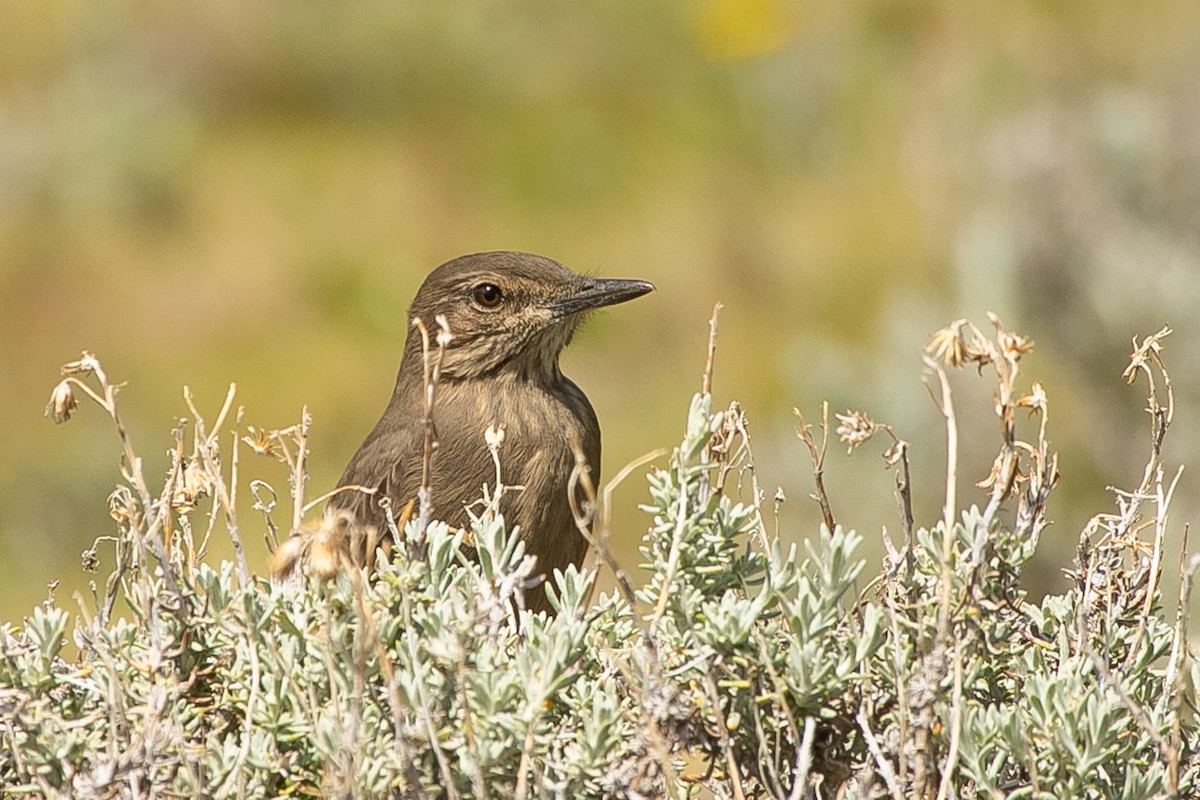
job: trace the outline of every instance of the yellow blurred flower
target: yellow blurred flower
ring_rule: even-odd
[[[699,48],[706,56],[715,60],[734,60],[749,59],[768,55],[781,49],[793,35],[795,26],[786,5],[778,0],[708,0],[696,12],[695,25]]]

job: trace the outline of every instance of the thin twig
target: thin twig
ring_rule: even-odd
[[[816,721],[814,717],[809,716],[805,718],[803,734],[798,750],[798,757],[792,789],[789,795],[789,800],[800,800],[802,793],[807,786],[812,764],[812,751],[815,738],[816,726]]]
[[[883,776],[893,800],[904,800],[902,788],[891,765],[887,760],[876,737],[872,731],[867,717],[864,711],[860,708],[856,715],[859,728],[879,770],[879,774]],[[811,722],[811,717],[806,722],[806,735],[808,734],[807,723]]]
[[[242,586],[249,586],[251,582],[250,571],[240,536],[240,529],[236,509],[221,472],[219,459],[214,448],[214,439],[207,434],[203,420],[196,407],[190,388],[184,386],[184,398],[192,414],[198,439],[197,443],[207,471],[212,480],[216,496],[224,511],[226,525],[232,543],[239,580]]]
[[[1190,527],[1185,525],[1180,550],[1180,564],[1181,584],[1173,640],[1164,681],[1165,692],[1172,697],[1172,720],[1166,757],[1169,787],[1173,795],[1178,795],[1180,765],[1179,761],[1182,748],[1182,724],[1184,716],[1186,683],[1183,679],[1183,663],[1188,653],[1188,613],[1195,572],[1200,568],[1200,555],[1187,560],[1187,547]]]
[[[710,330],[705,368],[702,381],[702,394],[711,394],[716,349],[718,326],[718,316],[723,307],[723,303],[717,302],[714,306],[709,325]]]
[[[957,506],[956,496],[958,443],[957,425],[951,391],[945,371],[931,359],[925,358],[926,365],[937,375],[941,390],[941,397],[938,406],[945,419],[947,439],[947,452],[943,525],[941,576],[939,582],[939,612],[938,641],[946,643],[949,635],[950,619],[952,565],[954,538],[954,522]]]
[[[953,684],[950,713],[951,715],[950,738],[947,755],[943,766],[937,800],[948,800],[953,789],[955,772],[957,767],[962,729],[963,670],[962,657],[962,641],[956,641],[953,650]]]
[[[814,476],[815,491],[812,496],[819,504],[826,527],[831,533],[836,527],[836,522],[823,481],[824,464],[827,451],[829,435],[828,419],[829,401],[822,401],[822,439],[819,448],[812,435],[812,429],[797,407],[792,409],[800,424],[797,435],[809,450]]]
[[[437,443],[436,429],[433,417],[435,394],[445,350],[452,338],[445,315],[438,315],[434,318],[439,330],[435,337],[436,355],[431,358],[429,330],[419,317],[414,317],[411,324],[419,330],[422,343],[424,401],[422,421],[424,433],[421,483],[418,492],[418,546],[423,542],[426,529],[432,518],[432,466]]]
[[[240,434],[244,411],[244,407],[239,406],[235,415],[234,428],[231,433],[232,439],[230,477],[230,501],[235,509],[237,506],[237,497],[239,481],[239,461],[241,442]],[[199,554],[202,557],[207,547],[208,540],[214,526],[214,516],[210,514],[210,523]],[[272,553],[278,544],[278,543],[272,530],[268,545]],[[218,424],[223,420],[225,413],[224,407],[218,420]],[[235,384],[231,384],[231,392],[235,388]]]
[[[293,509],[292,530],[297,530],[301,527],[304,509],[304,489],[307,478],[306,469],[308,450],[307,442],[311,418],[306,404],[302,409],[300,422],[295,434],[298,448],[293,474]]]
[[[912,490],[910,464],[907,443],[901,447],[900,457],[901,469],[896,475],[897,495],[904,538],[904,556],[906,571],[906,577],[911,577],[915,564],[914,542],[913,535],[914,518],[912,502]]]
[[[1149,583],[1146,590],[1146,597],[1143,610],[1143,619],[1150,617],[1153,609],[1154,599],[1158,592],[1158,584],[1161,574],[1162,547],[1166,533],[1167,513],[1176,489],[1184,470],[1184,466],[1180,464],[1165,494],[1162,487],[1161,472],[1156,487],[1156,511],[1154,523],[1154,540],[1151,551],[1151,561],[1148,571]]]
[[[447,797],[457,800],[460,796],[454,781],[453,772],[440,743],[439,736],[430,712],[430,702],[426,690],[426,678],[424,674],[424,663],[417,649],[417,637],[410,635],[404,637],[413,671],[414,689],[417,693],[420,706],[417,710],[429,741],[430,747],[437,762]],[[406,626],[412,628],[412,611],[408,592],[401,592],[403,612]]]
[[[728,721],[721,706],[720,698],[711,670],[706,672],[704,680],[717,724],[720,731],[720,743],[726,762],[726,772],[730,779],[734,800],[745,800],[746,796],[741,782],[741,770],[730,744]]]
[[[593,517],[580,507],[577,496],[580,490],[592,509],[596,509],[596,493],[584,453],[578,443],[572,441],[575,463],[568,481],[568,500],[577,529],[595,548],[601,561],[606,564],[616,579],[618,588],[642,634],[645,645],[650,653],[656,654],[653,636],[642,615],[637,612],[637,600],[630,576],[620,565],[612,548],[607,510],[611,508],[611,493],[634,469],[664,454],[663,450],[654,451],[626,465],[604,489],[604,500],[597,524],[593,525]]]
[[[670,595],[682,550],[683,535],[688,522],[687,509],[687,489],[686,476],[681,468],[680,477],[681,483],[676,513],[677,518],[659,597],[653,612],[650,628],[652,632],[657,630],[659,624],[664,615]]]

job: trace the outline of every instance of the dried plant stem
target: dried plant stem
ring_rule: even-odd
[[[607,512],[611,507],[611,493],[637,467],[663,455],[665,451],[652,452],[627,465],[605,486],[602,510],[597,519],[580,505],[577,495],[581,490],[590,509],[596,509],[596,492],[584,454],[578,442],[571,442],[576,460],[568,484],[568,496],[577,530],[596,548],[599,557],[614,574],[618,588],[639,630],[647,663],[643,667],[645,683],[651,684],[662,680],[662,665],[659,658],[656,641],[644,618],[637,611],[637,598],[628,574],[621,567],[612,550]],[[647,687],[637,680],[626,667],[620,667],[632,685],[641,687],[638,693],[638,701],[643,711],[644,726],[648,743],[654,752],[668,788],[666,796],[672,796],[671,787],[676,786],[676,773],[670,757],[670,750],[647,708]],[[595,533],[592,528],[592,522],[597,522]]]
[[[1092,646],[1088,630],[1088,604],[1084,603],[1078,606],[1077,623],[1078,631],[1077,636],[1080,648],[1096,670],[1101,683],[1113,691],[1142,731],[1153,740],[1165,755],[1168,749],[1166,740],[1153,726],[1143,710],[1129,695],[1121,681],[1114,677],[1108,665]]]
[[[244,407],[239,406],[235,415],[234,428],[231,434],[230,502],[233,507],[237,508],[237,496],[239,481],[239,460],[241,441],[240,434],[244,411]],[[223,420],[229,404],[225,404],[218,418],[215,430],[219,430],[220,425]],[[209,535],[214,527],[210,518],[210,524],[203,543],[201,554],[206,550]],[[272,552],[279,545],[272,532],[268,545]],[[235,389],[236,384],[231,384],[231,390]]]
[[[439,330],[435,338],[436,354],[431,353],[429,330],[420,318],[414,317],[411,324],[419,330],[422,342],[424,401],[422,422],[424,427],[421,485],[418,490],[418,536],[421,542],[433,514],[432,495],[432,464],[437,445],[436,431],[433,416],[436,389],[444,356],[445,348],[449,343],[451,336],[446,318],[441,314],[434,318]]]
[[[714,306],[709,325],[709,337],[705,368],[702,379],[702,394],[711,394],[713,373],[715,361],[718,327],[718,316],[723,307],[723,303],[717,302]]]
[[[136,491],[141,505],[139,510],[133,502],[124,504],[128,520],[124,532],[133,549],[132,555],[119,542],[116,549],[117,567],[107,584],[104,620],[107,624],[115,604],[116,594],[125,576],[133,565],[146,565],[148,551],[158,563],[166,586],[174,597],[176,606],[181,606],[179,584],[174,568],[162,543],[157,540],[158,532],[163,529],[170,511],[174,482],[169,479],[157,502],[150,492],[145,478],[142,459],[137,455],[120,415],[117,397],[120,386],[111,384],[99,360],[86,351],[81,361],[63,368],[67,374],[62,383],[79,389],[104,409],[114,423],[122,449],[121,474]],[[74,375],[89,373],[94,375],[102,390],[100,395]],[[152,605],[158,601],[147,594],[147,603]],[[148,615],[152,609],[148,607],[141,610]]]
[[[938,643],[947,644],[949,639],[954,543],[954,522],[957,511],[957,474],[958,438],[956,418],[951,390],[945,371],[935,362],[926,358],[926,365],[937,375],[941,392],[939,408],[945,419],[947,442],[945,497],[943,509],[943,530],[941,576],[939,582],[939,606]]]
[[[221,473],[219,457],[215,446],[218,433],[215,429],[210,436],[206,431],[204,422],[195,405],[191,389],[184,386],[184,397],[195,422],[198,452],[212,481],[215,495],[224,512],[225,520],[234,552],[237,571],[241,585],[248,586],[251,582],[251,575],[240,535],[240,528],[236,509],[228,487]],[[225,408],[231,404],[237,387],[231,383],[225,402]],[[223,420],[226,412],[222,411],[218,418]]]
[[[730,745],[727,719],[721,705],[721,700],[711,672],[704,677],[704,683],[718,727],[721,732],[719,741],[725,760],[725,769],[731,783],[730,787],[734,800],[745,800],[746,796],[741,777],[741,769],[734,755],[733,749]]]
[[[811,716],[805,718],[804,729],[800,744],[798,747],[797,762],[793,784],[788,800],[800,800],[802,794],[806,789],[812,765],[812,751],[815,738],[816,720]]]
[[[783,713],[789,729],[796,742],[796,764],[792,780],[792,788],[788,797],[797,798],[807,782],[808,774],[811,768],[811,753],[812,743],[815,733],[815,720],[811,717],[806,717],[803,733],[799,728],[796,717],[786,700],[787,692],[785,684],[774,665],[767,640],[761,632],[755,631],[755,640],[761,661],[770,676],[774,699]],[[778,778],[772,765],[771,770],[774,782],[778,783]],[[761,729],[760,715],[756,713],[756,726]]]
[[[1162,469],[1158,470],[1155,488],[1155,502],[1154,539],[1151,549],[1151,563],[1148,571],[1149,581],[1146,592],[1146,598],[1144,602],[1142,624],[1151,615],[1155,598],[1158,593],[1158,583],[1161,578],[1161,564],[1163,545],[1166,532],[1167,512],[1184,469],[1181,464],[1164,494],[1162,480]]]
[[[149,515],[153,500],[144,477],[141,458],[137,456],[127,431],[121,419],[116,398],[118,388],[110,385],[103,369],[97,360],[93,367],[94,373],[103,390],[103,396],[98,394],[77,378],[68,375],[65,381],[82,390],[107,412],[115,425],[122,448],[122,471],[137,492],[141,505],[143,515]],[[139,552],[138,563],[144,562],[140,552],[144,546],[139,536],[132,539]]]
[[[599,505],[600,513],[594,517],[579,505],[577,494],[581,490],[592,509],[597,509],[596,492],[584,454],[576,441],[574,446],[575,463],[568,484],[568,497],[576,527],[596,550],[599,560],[606,565],[613,574],[618,588],[642,634],[643,642],[651,653],[655,653],[655,642],[650,630],[642,616],[637,613],[637,599],[630,576],[619,563],[611,544],[611,530],[609,524],[612,492],[637,468],[665,454],[665,449],[653,451],[626,465],[603,489],[603,503]]]
[[[957,766],[962,729],[963,674],[962,655],[962,642],[957,639],[953,647],[953,683],[951,699],[951,713],[950,736],[947,754],[941,772],[941,780],[936,800],[947,800],[953,791],[955,773]]]
[[[859,728],[880,773],[883,777],[893,800],[904,800],[902,786],[895,774],[870,726],[870,722],[865,712],[860,708],[856,715]]]
[[[1190,528],[1185,524],[1181,543],[1179,563],[1181,578],[1180,594],[1176,612],[1175,629],[1163,685],[1172,699],[1173,713],[1166,756],[1169,788],[1174,796],[1178,795],[1180,766],[1179,762],[1182,749],[1182,726],[1186,705],[1183,665],[1188,653],[1188,613],[1195,574],[1200,567],[1200,555],[1187,560],[1187,550]]]
[[[893,647],[891,663],[896,687],[896,696],[900,699],[896,704],[897,729],[900,742],[908,742],[911,725],[911,708],[908,700],[909,688],[904,655],[899,647]],[[896,592],[890,590],[885,596],[885,601],[890,631],[895,642],[903,641],[900,629],[899,616],[896,606]],[[898,753],[898,768],[901,785],[908,785],[909,763],[909,747],[901,746]]]
[[[305,505],[304,499],[308,451],[307,441],[312,419],[306,404],[301,410],[301,419],[296,432],[297,452],[295,463],[292,472],[292,483],[293,507],[292,530],[297,530],[301,527]]]
[[[655,632],[665,613],[672,586],[674,582],[682,547],[683,537],[688,520],[687,513],[687,491],[686,478],[680,469],[681,482],[676,513],[676,524],[673,534],[663,581],[658,600],[654,609],[650,626],[650,632]]]
[[[908,453],[908,446],[904,444],[901,448],[900,457],[901,469],[896,475],[896,495],[898,503],[903,535],[905,565],[907,574],[911,575],[914,566],[913,535],[914,517],[912,503],[912,490],[910,464]]]
[[[829,435],[828,419],[829,405],[827,401],[822,401],[822,438],[819,448],[814,440],[811,427],[806,422],[798,408],[792,409],[800,424],[797,434],[809,451],[813,470],[815,490],[812,496],[819,504],[826,527],[832,532],[837,525],[823,480],[825,458],[827,451]]]

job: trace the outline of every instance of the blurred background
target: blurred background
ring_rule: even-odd
[[[735,0],[577,3],[94,3],[16,0],[0,9],[0,620],[24,616],[57,579],[60,603],[87,586],[79,552],[113,528],[104,500],[119,479],[117,436],[99,408],[86,403],[65,427],[41,416],[60,365],[92,349],[123,388],[123,416],[153,480],[163,474],[185,383],[212,422],[232,381],[251,425],[279,429],[312,411],[310,498],[328,490],[387,402],[401,351],[407,304],[426,273],[447,258],[484,249],[530,249],[592,274],[653,280],[659,292],[593,317],[565,355],[564,370],[590,395],[605,429],[605,477],[645,452],[678,442],[691,394],[699,388],[712,304],[723,301],[714,390],[718,406],[737,398],[748,412],[763,490],[783,489],[779,528],[791,540],[813,534],[820,518],[791,408],[817,421],[821,402],[863,410],[911,442],[918,524],[940,519],[945,432],[923,379],[919,353],[931,332],[962,316],[987,329],[987,310],[1038,343],[1021,376],[1044,383],[1063,476],[1030,590],[1062,590],[1080,527],[1113,504],[1106,486],[1136,487],[1149,448],[1143,389],[1121,383],[1132,337],[1175,326],[1166,344],[1178,405],[1166,458],[1200,467],[1200,326],[1200,5],[1187,0],[1145,4]],[[839,520],[865,534],[877,564],[880,529],[898,530],[891,484],[874,441],[852,457],[831,445],[825,476]],[[953,376],[962,427],[962,505],[984,499],[970,484],[986,475],[999,441],[987,378]],[[615,540],[628,568],[637,565],[645,482],[637,473],[617,493]],[[1185,474],[1173,507],[1170,574],[1184,521],[1199,519],[1195,477]],[[287,520],[286,470],[243,452],[242,476],[274,482]],[[265,574],[262,518],[242,509],[252,567]],[[218,523],[216,557],[230,554]]]

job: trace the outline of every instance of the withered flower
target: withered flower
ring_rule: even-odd
[[[99,367],[99,363],[96,357],[91,352],[84,350],[80,359],[63,365],[59,368],[62,375],[69,375],[88,374],[93,372]]]
[[[987,477],[976,483],[975,486],[982,489],[994,488],[998,483],[1006,494],[1012,491],[1013,486],[1017,483],[1023,482],[1026,478],[1020,467],[1020,458],[1015,455],[1010,463],[1006,474],[1001,474],[1004,466],[1004,454],[1000,452],[995,459]]]
[[[358,527],[351,515],[343,511],[324,514],[317,526],[307,525],[295,531],[275,550],[270,559],[270,567],[274,581],[285,582],[297,578],[306,572],[324,581],[332,579],[345,568],[355,564],[360,565],[374,557],[376,540],[374,529]]]
[[[503,443],[505,438],[505,433],[504,426],[493,426],[488,427],[485,431],[484,435],[486,444],[489,450],[494,451],[498,451]]]
[[[44,416],[51,416],[55,423],[62,423],[70,419],[72,413],[78,405],[73,389],[69,380],[63,379],[55,388],[45,409]]]
[[[210,493],[212,482],[211,478],[198,459],[189,459],[182,471],[182,475],[176,485],[172,498],[172,508],[178,513],[185,515],[191,513],[195,508],[197,501]]]
[[[901,439],[896,439],[883,454],[886,468],[890,468],[903,459],[909,447],[909,443]]]
[[[848,453],[852,452],[854,448],[870,439],[877,430],[877,425],[866,415],[860,412],[848,410],[846,414],[835,414],[841,424],[837,427],[836,431],[841,441],[848,443]]]
[[[1040,382],[1033,382],[1031,393],[1017,399],[1015,404],[1019,407],[1024,407],[1028,408],[1032,411],[1040,411],[1045,412],[1047,407],[1047,396]]]
[[[999,345],[1006,359],[1010,361],[1019,361],[1022,356],[1032,351],[1034,346],[1034,341],[1018,334],[1002,330],[998,335]]]
[[[964,319],[960,319],[941,329],[932,334],[929,342],[924,348],[926,353],[936,360],[940,360],[946,365],[958,368],[964,365],[968,360],[967,355],[968,347],[963,336],[963,329],[968,322]]]
[[[1137,370],[1146,368],[1151,360],[1157,361],[1162,348],[1162,339],[1174,332],[1169,326],[1165,326],[1156,333],[1145,338],[1139,347],[1136,337],[1133,337],[1134,352],[1130,355],[1130,363],[1121,375],[1129,383],[1133,383]]]
[[[127,524],[132,517],[135,504],[131,490],[126,486],[117,486],[107,499],[110,516],[120,524]]]
[[[261,429],[251,426],[247,426],[247,435],[242,437],[242,441],[250,447],[257,455],[274,457],[278,457],[278,446],[275,440],[275,432]]]

